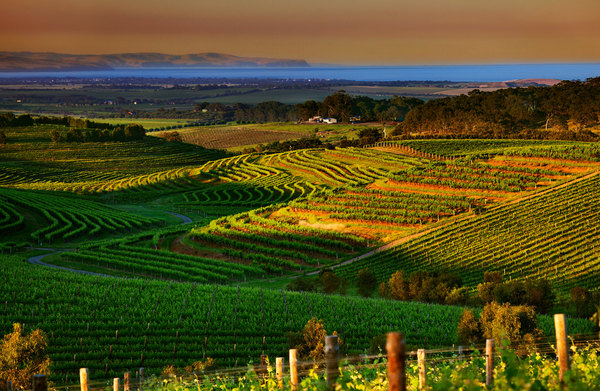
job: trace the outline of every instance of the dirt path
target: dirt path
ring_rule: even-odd
[[[42,261],[45,257],[56,254],[60,254],[66,251],[72,251],[75,249],[65,249],[59,250],[52,248],[35,248],[35,250],[51,251],[51,253],[36,256],[28,258],[27,261],[32,264],[67,271],[81,274],[85,274],[95,276],[121,278],[117,276],[113,276],[105,274],[92,272],[81,270],[60,266],[49,264]],[[163,212],[174,216],[180,218],[183,222],[181,223],[182,225],[187,224],[192,222],[192,219],[184,215],[174,212],[167,211],[163,211]]]
[[[50,253],[36,256],[28,258],[27,261],[32,264],[67,271],[81,274],[85,274],[94,276],[109,277],[117,277],[104,274],[86,271],[59,266],[46,263],[41,260],[48,256],[62,253],[66,251],[72,251],[68,249],[66,250],[58,250],[50,248],[35,248],[35,250],[53,251]]]
[[[449,219],[444,223],[436,226],[393,241],[387,244],[377,248],[369,252],[330,267],[333,269],[355,262],[374,255],[378,253],[392,248],[414,239],[443,228],[449,225],[475,217],[476,215],[471,213],[457,217]],[[508,205],[512,205],[553,192],[600,174],[600,171],[596,171],[571,180],[557,186],[552,187],[539,192],[518,198],[501,204],[489,209],[492,210]],[[308,275],[315,275],[319,273],[319,271],[315,271],[307,274]]]
[[[184,215],[174,212],[167,211],[163,211],[163,212],[179,218],[183,220],[182,225],[185,224],[187,224],[192,222],[192,219]]]

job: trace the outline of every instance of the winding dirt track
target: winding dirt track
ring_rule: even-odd
[[[76,273],[96,276],[120,278],[120,277],[99,273],[92,272],[54,265],[43,262],[42,259],[48,256],[62,253],[66,251],[71,251],[74,249],[62,249],[60,250],[52,248],[35,248],[35,250],[51,251],[51,253],[36,256],[28,258],[27,261],[32,264]],[[175,212],[163,211],[163,212],[177,217],[183,220],[182,224],[192,223],[192,219],[188,217],[181,214]]]

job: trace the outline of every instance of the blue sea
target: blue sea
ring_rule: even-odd
[[[566,80],[584,80],[591,77],[600,76],[600,63],[586,63],[558,64],[497,64],[475,65],[433,65],[411,66],[317,66],[297,68],[255,68],[251,67],[239,68],[216,68],[210,67],[192,68],[119,68],[112,70],[90,71],[38,72],[0,72],[0,78],[64,78],[71,77],[92,79],[97,78],[133,77],[152,78],[218,78],[237,79],[244,78],[302,80],[335,80],[376,81],[479,81],[485,82],[535,78],[544,78]]]

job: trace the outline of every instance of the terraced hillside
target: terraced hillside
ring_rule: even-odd
[[[301,330],[309,318],[316,317],[323,320],[328,331],[338,331],[344,341],[344,349],[351,353],[361,353],[370,346],[373,337],[392,330],[403,330],[409,346],[421,346],[426,341],[427,347],[446,346],[456,343],[456,325],[462,312],[460,307],[333,296],[261,289],[134,279],[103,278],[81,275],[30,265],[19,256],[0,256],[0,272],[4,280],[0,287],[0,333],[9,333],[14,322],[25,324],[25,330],[40,328],[48,334],[48,351],[52,361],[51,380],[69,384],[76,381],[80,367],[88,367],[93,379],[107,379],[119,376],[125,371],[133,372],[143,365],[149,375],[158,374],[168,364],[183,367],[206,357],[214,358],[218,366],[246,365],[250,360],[256,361],[263,352],[271,357],[284,355],[289,347],[287,332]],[[569,335],[591,332],[591,324],[584,320],[569,319]],[[552,318],[541,316],[539,324],[547,335],[553,335]]]
[[[13,234],[25,231],[28,239],[38,245],[48,244],[56,240],[67,241],[72,238],[84,235],[89,238],[108,233],[126,232],[131,230],[158,224],[159,219],[140,216],[125,212],[95,201],[88,200],[82,197],[64,193],[60,195],[50,192],[26,191],[0,187],[0,213],[3,217],[0,221],[0,232]]]
[[[369,258],[341,267],[340,272],[349,278],[354,278],[359,269],[366,267],[375,272],[380,280],[384,280],[398,269],[409,273],[419,270],[450,270],[460,275],[466,285],[473,287],[480,282],[484,271],[499,271],[508,279],[547,278],[556,289],[566,292],[575,285],[595,290],[599,289],[600,273],[600,234],[597,222],[600,212],[600,206],[597,202],[600,196],[600,176],[597,171],[571,183],[525,200],[491,208],[481,215],[463,219],[431,231],[415,239]]]
[[[74,192],[85,194],[107,192],[128,189],[135,191],[148,188],[152,190],[160,189],[162,184],[169,182],[164,190],[176,190],[196,185],[183,178],[188,171],[187,167],[196,167],[208,161],[228,156],[226,152],[206,149],[186,144],[166,142],[160,139],[149,137],[139,141],[115,142],[88,142],[84,143],[66,142],[51,142],[50,133],[57,125],[39,125],[21,128],[10,128],[5,131],[9,142],[0,149],[0,186],[25,189]]]
[[[333,150],[313,149],[265,155],[256,154],[240,155],[207,162],[196,168],[180,170],[182,176],[167,177],[153,186],[139,187],[141,195],[168,193],[171,204],[181,209],[198,213],[213,213],[215,209],[230,210],[229,214],[159,243],[161,252],[141,242],[128,244],[126,248],[119,242],[105,243],[78,253],[63,254],[63,261],[76,268],[105,268],[108,273],[114,272],[187,281],[238,281],[252,278],[315,270],[325,265],[335,265],[367,252],[370,247],[384,244],[461,216],[481,214],[495,205],[507,202],[564,182],[597,169],[597,164],[589,162],[565,162],[544,157],[535,164],[520,156],[502,156],[473,160],[469,158],[440,161],[407,156],[403,151],[384,151],[350,148]],[[233,265],[232,272],[223,274],[221,268],[228,263]],[[196,256],[198,270],[186,273]]]

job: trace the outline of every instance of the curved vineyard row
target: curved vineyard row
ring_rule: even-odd
[[[507,139],[425,139],[421,140],[395,140],[376,143],[370,146],[376,148],[397,148],[415,154],[421,153],[430,155],[448,157],[460,157],[476,155],[499,155],[515,153],[518,155],[521,150],[525,151],[531,148],[545,150],[555,148],[569,148],[573,146],[585,146],[587,143],[568,141]]]
[[[183,367],[204,357],[212,357],[220,367],[243,365],[265,353],[272,357],[284,355],[288,348],[286,333],[302,329],[309,318],[316,317],[323,320],[327,330],[338,330],[349,352],[360,353],[369,347],[373,337],[391,330],[402,330],[409,345],[422,345],[426,339],[428,347],[448,346],[456,342],[456,325],[463,309],[459,307],[290,292],[186,283],[178,283],[133,279],[99,278],[32,266],[15,257],[1,256],[0,271],[4,282],[0,286],[0,332],[9,333],[14,322],[25,324],[25,330],[40,328],[48,334],[48,351],[51,361],[51,380],[69,383],[80,367],[88,367],[93,378],[111,378],[143,366],[149,374],[157,374],[168,364]],[[585,321],[569,319],[569,333],[574,334],[591,332],[591,324]],[[548,336],[553,332],[551,318],[540,317],[540,325]]]
[[[311,194],[316,190],[315,186],[309,183],[302,181],[294,181],[288,176],[279,175],[268,180],[252,180],[241,182],[231,182],[221,185],[183,193],[185,201],[182,205],[191,206],[201,206],[205,205],[218,206],[225,206],[229,205],[240,206],[259,207],[277,203],[284,203],[296,198]]]
[[[600,279],[600,234],[597,222],[600,217],[600,207],[597,202],[600,197],[600,175],[592,174],[583,180],[519,203],[499,206],[480,216],[458,222],[427,234],[375,256],[340,267],[340,272],[349,278],[355,278],[357,271],[368,266],[382,282],[398,269],[409,273],[419,270],[451,270],[460,275],[466,285],[473,287],[480,281],[484,271],[497,271],[503,273],[506,279],[547,278],[556,289],[565,292],[577,285],[596,290]]]
[[[3,188],[0,188],[0,217],[0,229],[6,230],[10,228],[13,232],[24,227],[23,217],[16,209],[21,208],[26,208],[30,211],[34,211],[43,216],[46,222],[43,227],[32,232],[30,237],[40,242],[50,242],[58,239],[67,240],[83,234],[93,235],[108,232],[129,229],[139,229],[145,225],[160,222],[156,219],[141,217],[117,210],[99,203],[72,196],[60,196],[52,194]]]

